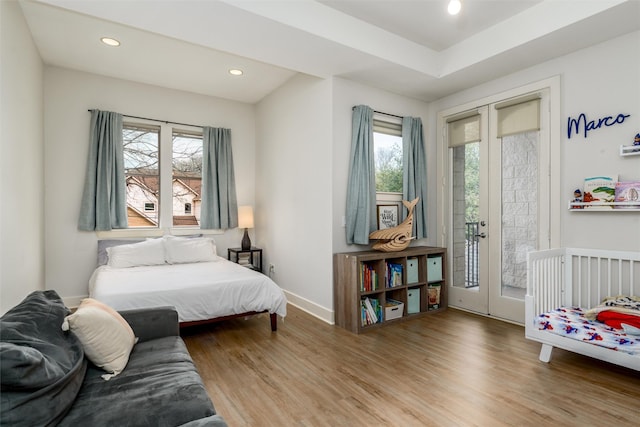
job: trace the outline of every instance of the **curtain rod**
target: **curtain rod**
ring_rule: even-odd
[[[395,115],[396,114],[387,113],[375,110],[372,111],[375,113],[376,113],[389,116],[392,117],[394,117],[402,119],[404,118],[403,116]],[[355,106],[351,108],[353,110],[357,107]]]
[[[197,127],[204,128],[205,126],[190,124],[171,121],[156,119],[137,116],[122,114],[123,117],[153,121],[168,124],[174,124],[186,126]],[[89,109],[88,111],[90,112],[93,110]]]

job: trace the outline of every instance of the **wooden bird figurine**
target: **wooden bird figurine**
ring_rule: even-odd
[[[400,251],[408,247],[409,244],[413,237],[411,237],[413,226],[413,214],[414,208],[420,198],[416,198],[410,202],[402,200],[403,205],[407,208],[408,214],[405,220],[400,224],[391,228],[375,231],[369,234],[369,238],[373,240],[377,240],[379,241],[373,244],[373,249],[385,252],[391,252]]]

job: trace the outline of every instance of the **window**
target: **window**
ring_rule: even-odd
[[[159,201],[159,151],[160,127],[154,126],[123,124],[123,144],[126,190],[128,227],[158,227],[159,221],[158,211],[154,208]]]
[[[403,189],[403,158],[402,127],[400,123],[378,120],[374,118],[373,125],[374,152],[375,158],[375,169],[376,191],[379,193],[400,193],[398,200],[400,200]]]
[[[199,227],[200,219],[203,144],[201,132],[178,130],[166,124],[159,126],[141,124],[123,123],[123,141],[126,185],[127,189],[128,228]],[[162,193],[167,200],[171,194],[171,206],[161,203]],[[161,188],[161,183],[171,183],[171,190]],[[161,162],[160,152],[168,154]],[[171,169],[168,163],[169,151],[171,155]],[[170,171],[172,176],[163,176]]]
[[[172,188],[173,210],[173,226],[199,227],[200,221],[201,194],[203,147],[203,141],[201,133],[174,130],[172,140]]]

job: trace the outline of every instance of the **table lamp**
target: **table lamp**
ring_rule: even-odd
[[[251,241],[248,234],[248,228],[253,228],[254,226],[253,210],[252,206],[238,206],[238,227],[244,228],[244,235],[242,240],[241,245],[242,250],[249,250],[251,247]]]

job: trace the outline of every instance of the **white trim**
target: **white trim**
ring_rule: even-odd
[[[85,296],[81,296],[63,297],[62,299],[65,306],[72,310],[76,309],[80,304],[82,300],[89,297],[88,295],[83,295]]]
[[[197,227],[172,227],[164,229],[158,228],[144,228],[140,227],[138,228],[116,229],[108,231],[96,231],[96,235],[99,240],[107,239],[122,238],[158,237],[165,235],[190,235],[194,234],[213,235],[220,235],[224,234],[224,230],[212,229],[201,229]]]
[[[437,115],[438,119],[445,118],[449,116],[454,116],[466,111],[479,108],[483,106],[502,102],[517,97],[522,94],[531,93],[542,90],[546,88],[551,88],[551,92],[558,91],[556,94],[559,96],[560,82],[560,76],[552,76],[552,77],[511,89],[492,95],[488,96],[440,111]],[[560,105],[558,100],[558,106]]]
[[[286,290],[283,290],[287,298],[288,303],[323,321],[331,325],[335,325],[335,315],[334,311],[321,306],[307,299],[292,293]]]
[[[376,202],[382,202],[380,203],[390,202],[394,202],[398,203],[402,201],[402,193],[388,192],[376,192]]]

